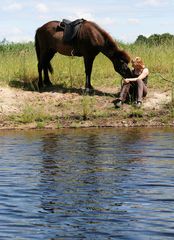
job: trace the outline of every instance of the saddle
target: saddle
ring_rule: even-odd
[[[79,29],[83,21],[86,21],[83,19],[78,19],[74,21],[66,20],[68,19],[63,19],[59,26],[57,27],[57,31],[62,31],[64,32],[63,37],[63,41],[67,43],[71,43],[76,36]]]

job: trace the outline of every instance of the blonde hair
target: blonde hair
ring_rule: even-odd
[[[135,58],[131,60],[133,66],[135,66],[139,68],[144,68],[145,67],[144,63],[141,58],[142,57],[135,57]]]

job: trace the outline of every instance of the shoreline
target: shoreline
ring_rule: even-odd
[[[138,109],[128,104],[124,104],[120,109],[116,109],[113,102],[116,97],[116,93],[120,90],[117,88],[106,88],[104,87],[96,90],[94,94],[90,95],[85,95],[83,89],[60,89],[53,87],[42,92],[37,92],[9,87],[0,87],[0,130],[22,130],[47,129],[52,130],[56,129],[77,128],[124,128],[145,127],[174,127],[173,106],[171,106],[171,90],[159,90],[155,92],[153,89],[149,89],[147,97],[144,99],[142,108]]]

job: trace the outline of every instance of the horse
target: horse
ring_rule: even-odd
[[[46,23],[42,26],[36,30],[35,37],[35,49],[38,61],[38,71],[39,77],[38,86],[40,90],[43,86],[42,72],[44,75],[44,84],[47,86],[52,85],[51,81],[50,81],[48,72],[52,73],[53,69],[50,62],[53,57],[57,52],[63,55],[70,56],[74,56],[83,57],[84,61],[85,71],[86,77],[85,88],[87,92],[93,89],[93,87],[91,84],[91,74],[92,70],[93,62],[95,58],[100,52],[110,59],[113,64],[115,71],[119,73],[123,78],[131,77],[131,71],[128,66],[130,61],[130,57],[127,52],[119,48],[117,42],[111,37],[112,36],[94,22],[86,20],[80,22],[80,26],[74,38],[70,42],[65,41],[64,36],[64,31],[61,27],[61,21],[51,21]]]

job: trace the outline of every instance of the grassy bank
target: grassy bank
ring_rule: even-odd
[[[51,80],[54,85],[53,89],[47,90],[43,93],[28,91],[22,91],[25,83],[29,83],[37,79],[38,75],[37,70],[37,61],[33,42],[26,44],[10,44],[0,45],[0,87],[2,88],[0,99],[0,128],[11,128],[23,125],[25,129],[26,124],[32,127],[42,128],[51,126],[54,128],[66,127],[111,126],[139,126],[144,125],[146,126],[174,124],[173,120],[174,114],[173,96],[172,98],[173,90],[171,82],[165,80],[174,80],[174,60],[173,43],[166,45],[153,46],[129,44],[126,45],[120,44],[121,48],[124,48],[132,57],[141,56],[144,60],[150,71],[149,82],[149,92],[147,101],[143,109],[138,110],[131,106],[127,106],[124,109],[116,110],[112,101],[115,99],[115,94],[119,91],[121,76],[114,71],[112,63],[103,55],[99,53],[94,62],[92,76],[92,84],[99,91],[92,96],[86,96],[83,90],[85,82],[85,78],[83,58],[73,57],[68,57],[58,54],[53,58],[52,63],[55,73],[51,76]],[[9,86],[13,86],[12,92],[8,93],[4,87]],[[26,85],[32,87],[31,83]],[[166,92],[168,94],[160,94]],[[170,101],[165,99],[169,99],[170,94]]]
[[[27,43],[25,44],[10,44],[0,45],[0,85],[7,85],[16,81],[23,82],[29,82],[37,78],[37,62],[33,43]],[[121,44],[118,44],[127,51],[132,57],[137,56],[141,56],[148,67],[151,73],[150,77],[149,86],[156,87],[165,87],[170,84],[166,81],[162,80],[159,76],[159,74],[170,80],[174,79],[174,50],[173,52],[174,45],[172,41],[170,45],[165,45],[153,46],[129,44],[125,45]],[[54,73],[51,77],[52,82],[57,85],[62,85],[66,87],[84,87],[84,79],[85,79],[83,58],[73,57],[68,57],[58,54],[52,59],[52,64],[54,69]],[[114,70],[111,62],[103,55],[99,54],[96,58],[94,62],[93,70],[92,75],[92,82],[95,87],[104,86],[111,87],[120,84],[120,76]]]

